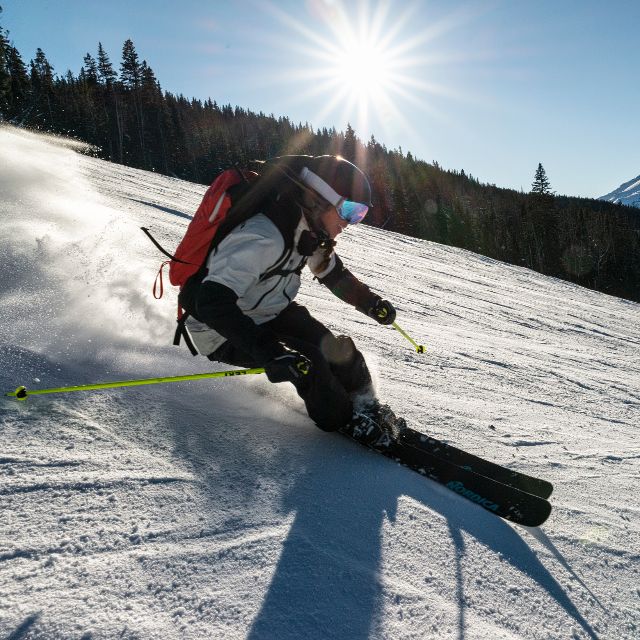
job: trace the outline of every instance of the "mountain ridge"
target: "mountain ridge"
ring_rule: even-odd
[[[638,208],[640,208],[640,175],[622,184],[616,189],[607,194],[597,199],[616,204],[621,204]]]

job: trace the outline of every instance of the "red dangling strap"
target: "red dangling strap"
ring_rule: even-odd
[[[162,299],[164,291],[163,286],[163,274],[162,269],[172,261],[169,260],[162,263],[158,272],[155,279],[153,289],[153,295],[155,299]],[[156,294],[159,288],[159,295]]]

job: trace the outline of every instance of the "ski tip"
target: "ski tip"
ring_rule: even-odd
[[[525,474],[519,474],[522,481],[512,485],[525,492],[546,500],[550,498],[554,488],[552,483],[542,479],[523,475]]]
[[[548,500],[553,492],[554,488],[553,484],[547,481],[546,480],[542,486],[541,484],[541,489],[538,495],[543,498]]]
[[[543,499],[540,499],[537,506],[536,512],[527,514],[527,516],[521,519],[517,524],[520,524],[526,527],[537,528],[546,522],[550,515],[552,510],[552,504]]]

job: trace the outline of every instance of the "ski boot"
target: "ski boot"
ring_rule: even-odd
[[[381,450],[389,448],[394,441],[393,436],[367,414],[359,412],[354,412],[352,419],[343,429],[345,433],[363,444],[372,448]]]
[[[363,404],[358,407],[357,412],[362,413],[368,416],[379,425],[383,430],[391,435],[395,441],[400,439],[402,433],[407,427],[405,419],[397,417],[389,405],[380,403],[377,399],[372,399]]]
[[[391,408],[386,404],[378,404],[375,415],[378,422],[383,425],[383,428],[389,432],[392,433],[394,440],[399,441],[403,431],[407,428],[407,424],[404,418],[397,417]]]

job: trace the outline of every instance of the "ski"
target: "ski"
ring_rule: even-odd
[[[553,486],[550,482],[502,466],[455,447],[435,438],[423,434],[410,428],[405,428],[402,433],[401,438],[402,443],[446,460],[456,465],[501,483],[545,499],[549,498],[553,490]]]
[[[545,499],[518,489],[455,464],[445,458],[402,442],[393,442],[387,447],[376,447],[365,444],[347,433],[341,433],[358,443],[380,453],[434,481],[499,517],[517,524],[534,527],[539,526],[546,521],[551,511],[551,504]]]

